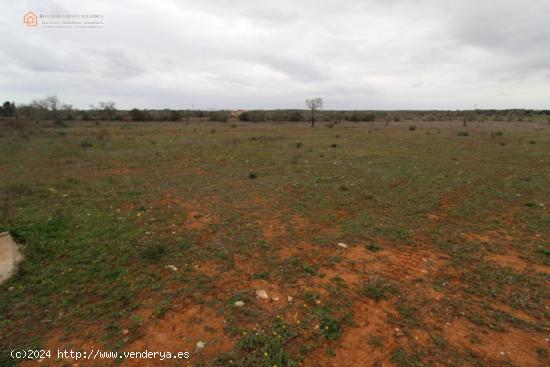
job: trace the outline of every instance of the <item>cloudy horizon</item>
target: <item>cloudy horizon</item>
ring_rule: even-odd
[[[304,108],[304,99],[318,96],[324,99],[326,109],[468,109],[513,108],[550,109],[550,28],[547,24],[550,2],[543,0],[512,1],[386,0],[319,0],[263,2],[247,0],[212,0],[203,2],[163,0],[153,2],[122,0],[117,2],[52,0],[10,2],[3,0],[1,48],[0,52],[2,100],[13,100],[20,104],[54,94],[63,102],[82,109],[102,101],[114,101],[119,108],[234,109]],[[41,27],[24,27],[23,16],[29,9],[38,14],[94,13],[103,15],[104,27],[95,29],[57,29]]]

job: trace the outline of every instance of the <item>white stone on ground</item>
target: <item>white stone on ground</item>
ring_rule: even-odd
[[[264,290],[257,290],[256,292],[256,296],[259,298],[266,299],[270,298],[269,297],[266,291]]]
[[[23,257],[21,253],[18,245],[12,238],[8,232],[0,233],[0,284],[9,278],[15,271],[19,262],[23,260]]]

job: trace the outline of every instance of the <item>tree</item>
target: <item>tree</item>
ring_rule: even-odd
[[[250,117],[248,112],[246,111],[245,111],[239,114],[239,121],[247,122],[250,121]]]
[[[107,120],[113,120],[115,116],[116,111],[115,102],[109,101],[105,102],[100,102],[99,104],[99,108],[102,112],[103,110],[104,115]]]
[[[306,103],[307,108],[310,109],[311,113],[311,127],[314,127],[315,123],[315,112],[323,108],[323,102],[322,98],[316,97],[317,98],[310,99],[306,99],[305,103]]]
[[[152,118],[151,117],[148,111],[144,110],[143,111],[136,108],[133,109],[129,111],[129,116],[131,117],[132,121],[148,121]]]
[[[4,115],[5,116],[15,116],[17,111],[16,112],[16,107],[14,102],[5,101],[3,104],[0,108],[0,114]]]
[[[44,114],[47,115],[55,120],[58,120],[58,109],[59,101],[56,96],[48,96],[47,98],[32,101],[31,106],[35,108],[40,111],[44,111],[48,113]]]

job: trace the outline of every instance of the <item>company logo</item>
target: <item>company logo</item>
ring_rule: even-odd
[[[103,28],[104,24],[104,15],[100,13],[81,13],[77,12],[73,13],[43,13],[41,12],[37,14],[32,11],[28,11],[23,17],[23,22],[26,27],[55,28],[58,29],[72,29],[79,28],[83,29],[96,28]]]
[[[30,11],[24,15],[23,20],[24,24],[28,27],[36,27],[38,24],[38,18],[36,14],[34,12]]]

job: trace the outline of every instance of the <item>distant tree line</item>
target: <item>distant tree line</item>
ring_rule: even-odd
[[[217,122],[239,121],[245,123],[276,122],[299,123],[309,121],[313,126],[317,121],[332,124],[344,121],[359,123],[383,122],[387,125],[393,122],[404,121],[458,121],[466,125],[471,122],[498,121],[518,122],[537,121],[550,122],[550,110],[511,109],[505,110],[489,110],[449,111],[438,110],[414,111],[369,111],[363,110],[347,111],[321,110],[322,104],[316,99],[308,100],[311,104],[306,103],[307,110],[294,109],[278,110],[250,110],[242,111],[220,110],[216,111],[164,109],[160,110],[144,109],[119,110],[114,102],[108,101],[100,102],[85,110],[77,109],[70,105],[62,103],[56,96],[50,96],[36,100],[27,105],[16,106],[14,102],[5,101],[0,108],[0,117],[7,117],[17,116],[37,120],[51,120],[58,124],[73,120],[88,121],[178,121],[184,123],[189,123],[190,119],[199,119]]]

